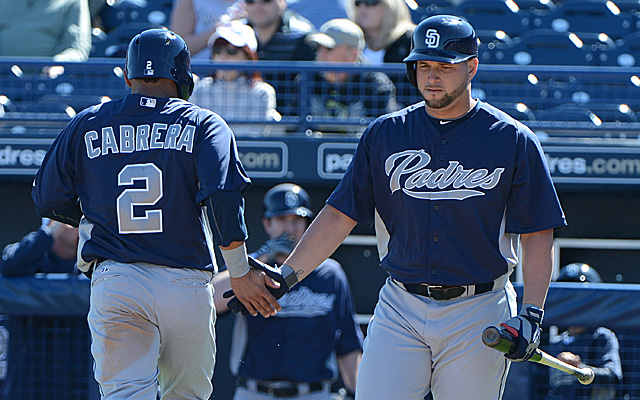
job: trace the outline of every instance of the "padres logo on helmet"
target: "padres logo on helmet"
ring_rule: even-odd
[[[460,17],[448,15],[437,15],[424,19],[416,28],[412,37],[412,48],[410,54],[403,60],[406,64],[408,79],[413,86],[417,86],[416,75],[416,62],[420,60],[453,63],[459,63],[478,56],[478,41],[473,27],[466,21]]]
[[[286,215],[296,215],[308,218],[313,218],[314,214],[311,210],[311,202],[308,193],[300,186],[290,183],[284,183],[275,186],[268,191],[264,197],[264,217],[269,218]]]

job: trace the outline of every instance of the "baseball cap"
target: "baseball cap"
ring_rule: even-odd
[[[350,20],[342,18],[334,19],[328,21],[321,26],[318,32],[310,35],[308,40],[312,42],[328,48],[333,48],[337,45],[344,44],[363,50],[365,46],[364,34],[359,26]]]
[[[217,39],[221,38],[227,41],[234,46],[240,48],[246,46],[253,52],[257,51],[258,44],[254,30],[249,26],[237,20],[233,20],[226,24],[219,26],[213,34],[209,37],[208,44],[209,48],[213,47]]]

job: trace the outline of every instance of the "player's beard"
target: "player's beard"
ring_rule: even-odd
[[[466,76],[465,78],[457,88],[453,92],[449,93],[445,92],[444,96],[440,99],[430,100],[423,96],[425,98],[425,102],[428,107],[434,109],[441,109],[446,107],[453,103],[457,99],[467,90],[469,84],[469,80]]]

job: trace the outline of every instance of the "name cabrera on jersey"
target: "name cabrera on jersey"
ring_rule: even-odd
[[[489,104],[478,101],[476,107],[454,128],[443,133],[429,120],[423,102],[378,118],[364,132],[348,170],[327,203],[366,227],[375,224],[381,264],[393,278],[408,284],[426,283],[438,285],[458,285],[487,283],[510,271],[517,262],[518,235],[560,227],[566,224],[540,144],[530,129]]]
[[[129,95],[124,98],[88,108],[76,116],[56,139],[44,160],[34,182],[33,196],[37,206],[45,210],[60,210],[79,198],[84,215],[80,228],[80,253],[85,263],[97,258],[112,259],[123,262],[144,262],[175,267],[210,269],[212,261],[201,224],[199,203],[218,190],[243,190],[251,183],[239,161],[233,134],[224,121],[215,114],[182,100]]]

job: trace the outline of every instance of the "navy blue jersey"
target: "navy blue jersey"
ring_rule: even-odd
[[[30,233],[24,237],[18,242],[10,244],[4,248],[0,262],[0,275],[9,276],[19,276],[32,275],[38,273],[72,273],[76,272],[75,266],[76,262],[75,258],[70,260],[61,259],[52,251],[53,239],[51,229],[47,226],[42,226],[36,231]]]
[[[221,117],[181,99],[155,98],[132,94],[122,99],[91,107],[78,114],[63,131],[50,148],[35,179],[32,193],[36,206],[44,210],[59,210],[67,207],[79,198],[84,215],[80,228],[80,261],[89,262],[94,259],[111,259],[122,262],[143,262],[174,267],[212,269],[212,261],[201,224],[201,201],[218,191],[244,190],[251,184],[239,160],[234,135]]]
[[[234,347],[247,345],[241,360],[238,376],[262,380],[279,380],[295,382],[312,382],[335,379],[337,375],[335,363],[331,364],[332,354],[340,356],[362,348],[362,333],[355,320],[355,315],[347,279],[341,267],[336,261],[328,259],[281,298],[278,303],[283,307],[276,315],[267,319],[259,315],[255,317],[250,316],[237,318],[246,318],[246,343],[234,343]],[[243,337],[239,332],[234,332],[234,338]]]
[[[406,284],[462,285],[487,283],[512,270],[517,260],[518,234],[530,233],[560,227],[566,224],[539,142],[530,129],[489,104],[479,102],[467,118],[446,132],[442,132],[428,119],[424,101],[377,119],[364,132],[348,170],[327,203],[361,224],[369,227],[375,222],[381,265],[394,278]]]

